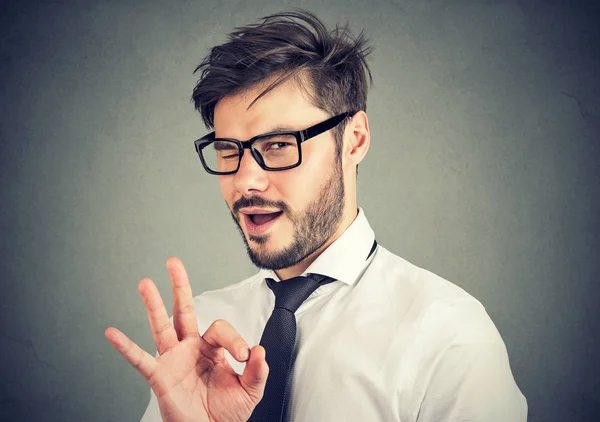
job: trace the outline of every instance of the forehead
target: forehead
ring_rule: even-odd
[[[258,85],[241,94],[223,98],[216,104],[214,116],[214,125],[216,136],[243,139],[273,130],[274,127],[285,126],[292,128],[304,129],[306,122],[314,118],[319,118],[325,115],[324,111],[314,106],[307,97],[305,92],[296,81],[290,79],[266,94],[255,102],[254,101],[273,80]]]

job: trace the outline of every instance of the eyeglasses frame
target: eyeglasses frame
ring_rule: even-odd
[[[261,168],[267,171],[279,171],[291,169],[300,166],[302,162],[302,153],[301,144],[306,141],[334,128],[348,117],[352,116],[357,112],[353,111],[339,114],[304,130],[298,131],[268,132],[264,134],[258,135],[246,141],[240,141],[236,139],[228,138],[215,138],[215,133],[214,131],[194,141],[195,148],[204,168],[209,174],[216,175],[228,175],[237,173],[239,169],[243,157],[244,149],[250,149],[250,152]],[[253,148],[253,144],[258,140],[263,138],[276,136],[278,135],[292,135],[296,138],[299,158],[297,163],[289,166],[278,168],[273,168],[266,166],[262,157],[258,151]],[[225,172],[212,171],[207,165],[201,152],[206,147],[216,141],[230,141],[237,145],[240,154],[236,170]]]

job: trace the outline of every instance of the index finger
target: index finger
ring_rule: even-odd
[[[193,296],[187,273],[181,261],[176,257],[170,257],[166,263],[167,269],[171,280],[173,300],[173,323],[179,339],[181,340],[187,337],[194,337],[199,336],[197,320],[193,303]]]

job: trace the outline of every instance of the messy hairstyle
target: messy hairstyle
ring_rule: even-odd
[[[329,30],[319,18],[312,13],[304,10],[299,10],[292,12],[283,12],[262,18],[258,23],[235,29],[224,44],[213,47],[194,72],[201,75],[193,91],[192,100],[208,129],[214,128],[214,110],[218,101],[225,97],[241,94],[262,83],[275,78],[249,106],[273,89],[291,79],[297,83],[312,104],[333,116],[348,111],[365,111],[368,91],[367,77],[372,85],[372,76],[365,58],[373,51],[362,31],[356,38],[346,25]],[[334,133],[338,153],[341,148],[344,125],[339,125]]]

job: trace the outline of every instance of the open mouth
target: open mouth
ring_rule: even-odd
[[[249,235],[261,235],[265,233],[269,228],[277,222],[279,218],[283,213],[283,211],[276,211],[278,212],[266,213],[243,213],[244,224]]]
[[[264,214],[248,214],[249,218],[253,224],[258,225],[262,225],[274,220],[275,219],[281,215],[284,212],[280,211],[279,212]]]

